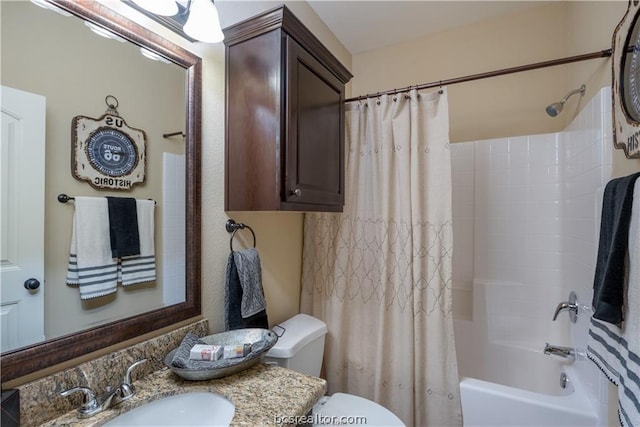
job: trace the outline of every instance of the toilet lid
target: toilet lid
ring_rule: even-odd
[[[315,417],[314,422],[318,425],[330,426],[333,425],[347,425],[391,427],[405,427],[404,423],[395,415],[390,411],[382,406],[372,401],[353,395],[342,393],[335,393],[328,398],[325,403],[314,412]]]

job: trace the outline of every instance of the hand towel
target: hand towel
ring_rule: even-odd
[[[628,260],[626,282],[625,318],[623,324],[619,326],[592,318],[589,332],[587,352],[589,359],[593,361],[611,382],[618,386],[618,413],[621,424],[626,427],[640,426],[640,269],[640,184],[637,180],[634,190],[631,217],[629,222],[628,245]]]
[[[69,260],[67,274],[67,285],[78,286],[81,299],[85,300],[104,296],[116,292],[117,288],[118,271],[117,260],[113,259],[111,255],[109,231],[108,210],[106,197],[76,197],[75,202]]]
[[[225,324],[226,330],[231,330],[243,328],[268,328],[268,318],[266,312],[266,304],[262,287],[260,261],[256,250],[253,248],[240,251],[233,251],[228,258],[225,283],[225,297],[224,301],[225,313]]]
[[[109,221],[110,241],[112,256],[114,258],[136,255],[140,255],[140,246],[136,202],[135,198],[107,197],[108,207]]]
[[[190,362],[194,362],[189,359],[190,354],[190,350],[197,344],[207,344],[192,332],[188,332],[185,336],[181,342],[174,355],[171,361],[171,365],[178,368],[189,369]]]
[[[233,252],[234,259],[240,282],[242,287],[241,314],[244,319],[248,318],[266,309],[266,303],[263,291],[261,276],[262,276],[260,259],[257,250],[254,248],[247,249]]]
[[[120,260],[119,279],[123,286],[126,286],[138,283],[150,282],[156,280],[156,267],[154,243],[154,218],[155,202],[152,200],[136,200],[136,204],[138,231],[140,246],[140,256],[122,257]]]
[[[602,214],[597,261],[593,287],[594,291],[592,303],[594,311],[594,318],[614,324],[619,324],[623,321],[622,308],[624,303],[623,296],[623,287],[625,271],[624,263],[628,245],[629,225],[633,201],[634,184],[640,173],[636,173],[626,177],[611,180],[605,188],[602,207]]]

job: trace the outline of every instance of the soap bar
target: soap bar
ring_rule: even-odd
[[[251,349],[251,344],[244,344],[242,345],[229,345],[224,347],[223,358],[227,359],[232,358],[238,358],[243,357],[250,353]]]
[[[222,357],[223,353],[223,347],[218,345],[197,344],[190,350],[190,354],[189,358],[192,360],[218,360]]]

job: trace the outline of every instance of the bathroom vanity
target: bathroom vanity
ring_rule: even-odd
[[[216,380],[202,381],[188,381],[180,379],[170,369],[161,369],[136,382],[137,395],[130,399],[111,409],[86,419],[78,419],[74,410],[44,424],[44,426],[98,426],[129,410],[161,398],[183,393],[204,392],[214,392],[229,399],[235,405],[235,413],[230,426],[266,426],[280,424],[275,420],[306,415],[326,391],[326,383],[323,379],[307,376],[281,367],[259,364],[237,374]]]
[[[21,426],[94,426],[101,425],[123,413],[164,397],[185,393],[212,392],[224,397],[234,404],[235,410],[230,426],[265,426],[282,424],[277,420],[306,415],[326,391],[326,382],[322,379],[306,375],[280,367],[260,363],[246,370],[227,377],[205,381],[191,381],[183,380],[162,364],[162,357],[178,345],[189,330],[201,336],[208,332],[207,322],[203,320],[174,331],[90,361],[69,369],[18,387],[20,391]],[[89,418],[81,419],[77,418],[77,409],[80,404],[80,396],[61,397],[60,392],[69,388],[79,386],[89,387],[97,393],[103,392],[107,386],[115,386],[128,365],[145,357],[149,361],[136,369],[133,381],[137,394],[130,399]]]

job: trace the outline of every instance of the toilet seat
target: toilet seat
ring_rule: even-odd
[[[317,426],[345,425],[346,422],[352,425],[364,426],[405,427],[404,423],[394,414],[390,411],[382,406],[374,402],[355,395],[340,393],[336,393],[330,396],[322,398],[314,407],[313,412]],[[341,417],[347,417],[352,419],[343,419],[341,424]],[[362,422],[361,417],[364,417],[366,422]],[[354,421],[357,419],[361,421]]]

